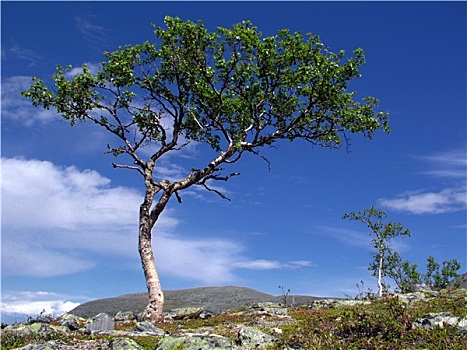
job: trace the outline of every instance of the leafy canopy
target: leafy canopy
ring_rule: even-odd
[[[95,72],[85,64],[79,74],[72,74],[71,67],[58,66],[53,78],[55,87],[49,89],[41,79],[33,77],[33,84],[23,95],[31,99],[35,106],[52,107],[73,124],[77,121],[91,120],[119,137],[122,142],[118,147],[109,147],[109,151],[115,155],[128,153],[141,168],[144,164],[137,154],[139,149],[150,144],[158,146],[158,151],[150,158],[154,161],[166,152],[179,149],[192,141],[204,142],[217,152],[229,153],[222,161],[236,161],[245,151],[258,154],[257,148],[273,144],[280,139],[303,139],[313,144],[326,147],[338,147],[347,140],[346,133],[361,133],[369,139],[378,128],[389,133],[388,113],[374,111],[379,101],[372,97],[365,97],[361,103],[354,99],[355,92],[347,91],[349,82],[361,76],[358,69],[365,61],[363,49],[355,49],[353,57],[344,59],[345,52],[331,53],[316,35],[293,33],[286,29],[279,30],[277,35],[264,37],[260,31],[248,21],[235,24],[232,29],[222,28],[209,32],[202,22],[183,21],[179,18],[165,17],[166,28],[154,27],[155,41],[121,47],[113,52],[105,52],[105,60]]]

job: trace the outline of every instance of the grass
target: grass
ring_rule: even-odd
[[[406,305],[401,302],[395,297],[390,297],[365,305],[343,306],[325,309],[311,309],[304,307],[290,310],[289,314],[296,321],[289,324],[277,323],[278,319],[271,315],[266,315],[235,313],[225,314],[205,319],[194,319],[180,320],[155,325],[170,333],[189,332],[201,333],[207,331],[234,339],[236,335],[234,329],[240,325],[252,325],[267,332],[274,327],[282,328],[282,334],[274,334],[279,340],[269,348],[270,350],[297,349],[386,349],[467,349],[467,332],[449,326],[428,330],[411,328],[416,319],[433,312],[449,312],[458,317],[467,317],[467,290],[442,292],[435,298]],[[110,336],[87,336],[73,332],[67,340],[61,333],[43,335],[33,334],[19,338],[7,333],[2,334],[1,349],[11,349],[31,343],[38,343],[50,340],[59,340],[69,343],[73,337],[81,340],[100,339],[111,340]],[[145,337],[131,337],[146,350],[154,349],[161,337]],[[133,330],[133,324],[121,325],[117,324],[116,330]]]
[[[292,312],[291,315],[299,321],[294,324],[283,327],[283,336],[271,349],[297,348],[310,349],[419,349],[467,349],[467,332],[452,327],[436,328],[432,330],[412,329],[412,324],[415,320],[431,312],[438,312],[449,311],[455,316],[467,316],[467,292],[444,292],[438,297],[426,302],[418,302],[408,306],[402,303],[395,297],[375,301],[368,305],[348,306],[325,310],[311,310],[303,309]]]

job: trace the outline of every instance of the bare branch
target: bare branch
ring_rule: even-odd
[[[228,181],[231,177],[240,175],[240,173],[232,173],[226,176],[214,175],[210,175],[203,178],[200,182],[196,183],[196,185],[199,185],[203,187],[207,190],[211,192],[213,192],[220,196],[222,198],[231,201],[231,199],[221,192],[215,189],[209,187],[206,183],[209,180]],[[221,169],[216,169],[216,171],[219,171],[223,169]]]
[[[117,164],[113,162],[112,165],[115,168],[122,168],[126,169],[135,170],[139,172],[140,174],[144,176],[144,172],[142,171],[140,167],[127,165],[125,164]]]

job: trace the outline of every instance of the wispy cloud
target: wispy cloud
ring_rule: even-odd
[[[438,214],[452,212],[461,210],[465,210],[467,203],[467,193],[465,187],[463,188],[449,188],[441,190],[437,192],[417,191],[411,191],[400,194],[395,198],[391,199],[383,198],[378,200],[379,205],[397,211],[406,211],[415,214]]]
[[[105,27],[95,24],[90,20],[79,16],[75,16],[74,19],[76,25],[78,29],[89,46],[95,50],[99,52],[103,52],[106,48],[110,41],[109,38],[109,31]]]
[[[131,188],[112,186],[111,181],[93,170],[81,170],[74,167],[61,167],[47,161],[12,158],[2,158],[2,190],[3,210],[2,251],[2,273],[8,276],[48,277],[71,274],[91,269],[99,264],[102,258],[110,256],[115,259],[122,258],[128,262],[127,266],[132,266],[139,269],[139,261],[137,250],[138,210],[143,194]],[[173,233],[179,222],[174,213],[168,209],[157,223],[157,233],[154,237],[154,246],[159,268],[166,274],[187,280],[210,284],[236,282],[238,269],[284,269],[308,267],[314,263],[305,260],[284,262],[253,259],[244,255],[246,249],[241,243],[227,239],[198,238],[194,239],[182,239]]]
[[[334,226],[319,226],[317,229],[328,237],[335,239],[346,245],[350,247],[360,248],[368,250],[374,249],[371,246],[371,241],[374,237],[371,231],[366,227],[360,230],[356,230],[350,229]],[[390,247],[396,251],[400,252],[404,251],[408,249],[408,245],[404,241],[404,237],[400,237],[393,239],[390,243]]]
[[[242,261],[235,263],[235,267],[244,269],[257,270],[264,270],[287,269],[293,269],[305,267],[313,267],[317,265],[311,261],[305,260],[296,261],[282,262],[275,260],[270,260],[258,259],[256,260]]]
[[[26,126],[30,127],[38,124],[42,124],[50,122],[54,120],[58,120],[56,111],[52,108],[49,110],[33,107],[30,101],[21,95],[21,91],[28,89],[32,85],[31,77],[23,76],[16,76],[2,79],[1,88],[1,111],[3,120],[14,120],[19,122]]]
[[[414,158],[429,164],[430,169],[422,172],[425,175],[441,178],[452,185],[441,189],[433,190],[422,189],[407,191],[399,194],[394,198],[382,198],[378,200],[378,204],[386,208],[397,211],[403,211],[415,214],[440,214],[464,210],[467,208],[467,191],[466,184],[467,174],[466,170],[467,164],[466,152],[463,148],[449,151],[440,152],[425,156],[418,156]]]
[[[449,178],[457,178],[466,179],[467,175],[467,157],[465,149],[458,149],[449,151],[436,153],[432,155],[419,157],[417,158],[428,163],[433,169],[423,172],[425,174],[438,177]]]
[[[30,68],[36,66],[38,61],[42,59],[42,58],[39,54],[32,50],[21,46],[15,42],[9,45],[2,44],[2,60],[16,60],[27,61]]]

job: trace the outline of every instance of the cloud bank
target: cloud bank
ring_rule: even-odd
[[[18,158],[2,158],[3,241],[2,264],[3,273],[8,276],[50,277],[71,274],[92,269],[100,264],[101,259],[108,257],[125,259],[139,269],[139,257],[137,251],[138,210],[143,194],[132,188],[112,186],[111,180],[92,170],[81,170],[73,166],[66,167],[58,166],[48,161]],[[158,233],[154,238],[155,255],[160,270],[176,277],[210,284],[235,282],[237,269],[262,270],[296,268],[313,266],[313,262],[305,261],[285,262],[251,259],[243,255],[246,249],[241,243],[226,239],[181,239],[172,233],[179,220],[167,210],[158,222]]]
[[[22,291],[11,293],[12,292],[2,293],[2,301],[0,309],[2,316],[9,315],[21,315],[33,317],[41,313],[48,315],[58,316],[71,310],[80,305],[80,303],[70,301],[70,296],[62,295],[55,293],[40,291],[36,292]],[[8,322],[14,322],[17,320],[13,319]],[[22,321],[20,318],[16,321]]]

